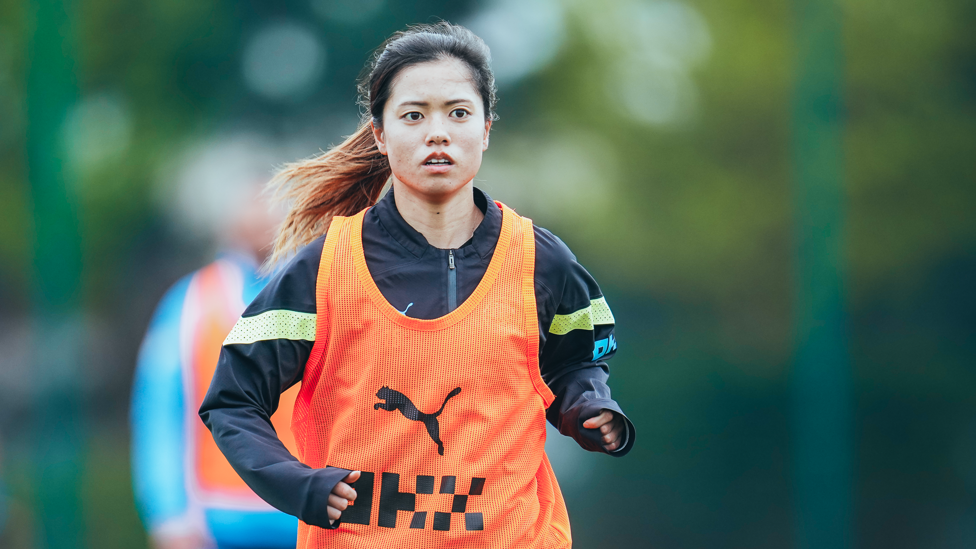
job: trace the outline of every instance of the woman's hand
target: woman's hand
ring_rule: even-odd
[[[587,419],[583,424],[583,428],[600,429],[602,445],[607,452],[611,452],[619,448],[623,440],[623,435],[625,427],[625,423],[622,416],[610,410],[603,409],[599,415]]]
[[[352,502],[356,499],[357,493],[348,483],[355,483],[360,477],[361,471],[353,471],[347,475],[344,479],[336,484],[329,497],[329,501],[327,511],[331,524],[340,518],[341,514],[348,506]]]

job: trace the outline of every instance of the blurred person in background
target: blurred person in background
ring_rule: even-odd
[[[293,205],[278,236],[274,258],[301,248],[240,318],[224,345],[216,372],[200,412],[222,451],[259,495],[300,519],[299,547],[528,547],[568,548],[572,541],[564,499],[544,451],[547,419],[586,449],[621,457],[634,446],[634,428],[609,393],[606,359],[614,353],[613,317],[598,285],[560,239],[473,187],[494,116],[495,90],[487,45],[465,28],[442,23],[400,32],[379,48],[360,90],[372,117],[344,142],[321,156],[292,165],[277,176]],[[293,424],[299,460],[282,443],[283,432],[268,421],[287,392],[302,382]],[[378,201],[388,179],[392,189]]]
[[[261,189],[267,178],[208,187],[204,176],[191,170],[190,183],[180,190],[189,201],[206,202],[208,195],[218,198],[211,206],[222,211],[216,231],[222,250],[214,262],[183,278],[168,290],[157,307],[140,350],[133,388],[131,415],[133,471],[136,500],[154,546],[159,549],[250,548],[278,548],[296,546],[297,519],[272,508],[249,489],[219,451],[197,413],[216,366],[221,344],[241,313],[267,282],[257,271],[269,252],[275,227],[281,221],[280,209],[272,208]],[[296,390],[283,396],[278,412],[272,420],[287,447],[295,448],[288,428]],[[263,173],[268,174],[272,165],[268,164]]]

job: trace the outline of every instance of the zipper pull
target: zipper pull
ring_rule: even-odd
[[[449,250],[449,269],[454,271],[455,267],[455,263],[454,259],[453,250]]]

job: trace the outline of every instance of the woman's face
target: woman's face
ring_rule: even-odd
[[[480,168],[483,151],[487,149],[491,122],[486,118],[482,99],[471,79],[471,71],[465,63],[453,58],[414,65],[402,70],[393,82],[390,96],[384,108],[382,129],[374,126],[373,130],[380,153],[387,155],[394,178],[418,195],[435,202],[447,199],[473,179]]]

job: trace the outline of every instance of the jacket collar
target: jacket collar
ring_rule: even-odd
[[[489,259],[496,245],[502,222],[502,212],[495,202],[483,191],[475,187],[473,191],[475,204],[484,214],[484,218],[474,232],[472,238],[463,244],[455,253],[462,257],[476,255],[484,260]],[[380,224],[399,244],[416,257],[421,257],[430,250],[436,250],[426,240],[424,236],[407,223],[402,217],[396,205],[392,186],[386,194],[373,208]]]

